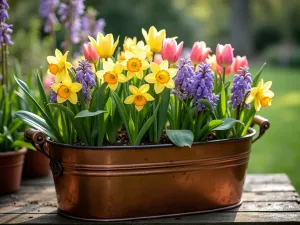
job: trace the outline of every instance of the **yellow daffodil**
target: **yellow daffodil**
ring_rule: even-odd
[[[251,92],[249,97],[247,98],[246,103],[248,104],[252,102],[254,99],[255,103],[254,101],[255,110],[258,111],[263,107],[270,106],[272,101],[272,97],[274,97],[274,93],[270,90],[269,90],[272,84],[271,80],[265,83],[261,80],[258,85],[258,86],[251,89]]]
[[[136,37],[131,38],[127,37],[126,36],[124,42],[123,46],[123,50],[126,51],[132,51],[132,47],[136,46],[137,42],[137,41]]]
[[[151,26],[148,33],[147,32],[143,27],[142,29],[142,33],[144,37],[147,44],[148,45],[150,46],[152,52],[160,52],[162,47],[163,40],[166,36],[166,32],[165,29],[161,30],[158,32],[156,28],[153,26]]]
[[[74,83],[73,84],[71,79],[66,79],[61,83],[55,83],[51,85],[51,89],[56,93],[57,93],[57,101],[58,103],[62,103],[68,100],[73,104],[77,104],[78,100],[78,97],[76,93],[80,91],[82,88],[82,84],[76,82]]]
[[[148,93],[150,86],[149,84],[145,84],[138,88],[132,85],[129,86],[129,89],[132,94],[133,95],[128,96],[124,101],[125,104],[130,104],[134,103],[135,107],[137,111],[141,111],[146,103],[148,102],[146,101],[152,101],[155,99]]]
[[[119,81],[120,82],[122,83],[127,81],[126,77],[122,74],[123,68],[120,63],[115,64],[110,57],[107,61],[103,60],[103,70],[98,71],[96,74],[99,78],[108,83],[108,87],[112,90],[114,91],[117,89]]]
[[[143,41],[139,41],[135,46],[132,46],[132,51],[142,51],[146,52],[146,55],[148,59],[152,59],[153,52],[151,50],[149,45],[145,45]]]
[[[48,73],[55,75],[55,82],[60,82],[70,78],[68,73],[68,69],[72,67],[72,65],[69,61],[68,63],[67,60],[68,50],[63,56],[62,54],[57,48],[55,51],[55,56],[49,56],[48,55],[47,60],[49,64],[48,69]]]
[[[118,60],[120,63],[124,61],[125,59],[125,53],[123,50],[118,57]]]
[[[177,69],[173,68],[169,68],[168,62],[167,60],[163,60],[159,65],[151,61],[150,68],[152,72],[144,78],[149,83],[153,83],[154,85],[154,89],[156,93],[157,94],[161,93],[164,89],[165,87],[170,88],[174,88],[175,84],[174,85],[174,81],[172,78],[176,75],[177,71]]]
[[[90,37],[88,37],[97,53],[101,58],[105,58],[106,59],[112,56],[117,46],[119,41],[119,36],[118,39],[117,38],[116,42],[114,42],[114,38],[112,34],[108,34],[104,37],[102,33],[99,32],[97,36],[97,40],[89,36]]]
[[[207,59],[206,58],[206,63],[207,61],[210,65],[210,67],[212,71],[216,71],[217,66],[216,59],[216,55],[209,55]]]
[[[135,75],[138,79],[142,79],[144,74],[143,75],[143,71],[149,68],[149,64],[146,60],[146,52],[142,51],[136,51],[132,52],[128,51],[125,51],[125,59],[121,64],[126,71],[127,69],[127,79],[129,80],[133,78]]]

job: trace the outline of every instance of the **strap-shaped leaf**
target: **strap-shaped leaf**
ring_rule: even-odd
[[[203,141],[213,130],[225,122],[221,120],[213,120],[211,121],[204,126],[200,131],[198,136],[196,140],[198,140]]]
[[[88,110],[84,110],[80,112],[75,116],[75,119],[78,118],[91,117],[99,115],[106,112],[107,111],[101,110],[99,110],[95,112],[91,112]]]
[[[19,148],[24,147],[31,150],[35,150],[36,152],[36,150],[33,146],[33,145],[27,142],[21,140],[17,140],[13,142],[10,147],[12,149],[21,149]]]
[[[68,108],[62,104],[52,103],[47,104],[50,106],[60,108],[58,109],[62,110],[69,119],[74,126],[79,137],[83,143],[84,145],[88,145],[88,141],[83,128],[80,122],[76,120],[75,121],[75,116],[73,112]]]
[[[47,136],[48,136],[55,141],[58,141],[57,137],[55,135],[44,119],[33,113],[27,111],[21,110],[15,113],[15,115],[21,120],[25,123],[34,128],[43,132]]]
[[[201,99],[197,101],[197,103],[201,103],[206,106],[210,113],[213,119],[216,119],[216,116],[213,108],[211,104],[211,102],[210,104],[207,100],[203,99]]]
[[[239,123],[244,126],[244,123],[242,121],[234,119],[235,118],[226,118],[222,119],[224,121],[224,123],[217,127],[212,130],[217,130],[221,131],[222,130],[226,130],[230,129],[237,123]]]
[[[188,130],[166,130],[167,135],[173,144],[174,144],[179,147],[189,146],[190,148],[194,141],[194,136],[192,131]]]
[[[261,67],[254,79],[252,85],[252,87],[256,87],[258,83],[262,72],[266,64],[266,61]]]

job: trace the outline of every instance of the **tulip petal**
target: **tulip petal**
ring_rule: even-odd
[[[119,41],[119,35],[118,37],[115,43],[114,42],[111,52],[112,50],[111,55],[113,55],[115,50],[118,45]]]

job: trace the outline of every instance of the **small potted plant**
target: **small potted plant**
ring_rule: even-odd
[[[50,98],[45,93],[40,78],[38,82],[42,104],[38,104],[24,82],[15,77],[18,84],[37,107],[41,116],[23,110],[16,113],[19,118],[37,130],[30,129],[25,132],[26,139],[32,142],[35,147],[49,158],[56,188],[59,213],[72,218],[107,221],[180,215],[228,209],[239,205],[253,138],[256,132],[251,127],[252,122],[261,125],[260,137],[270,124],[262,118],[254,119],[255,113],[263,107],[271,105],[273,94],[270,90],[271,82],[264,83],[260,78],[262,68],[253,80],[249,71],[246,57],[234,57],[231,45],[217,45],[215,57],[204,42],[195,42],[189,56],[184,57],[178,62],[184,42],[177,44],[175,39],[166,38],[166,30],[157,31],[155,27],[151,27],[148,32],[142,29],[145,42],[125,37],[122,51],[117,49],[119,38],[115,41],[112,34],[103,35],[99,33],[96,40],[89,36],[90,42],[83,46],[84,56],[76,69],[67,59],[68,52],[63,53],[56,48],[54,56],[48,56],[48,73],[55,75],[55,81],[51,86],[52,91]],[[226,79],[228,75],[235,73],[232,84]],[[155,54],[161,54],[161,62]]]
[[[1,68],[0,91],[0,163],[1,167],[0,174],[0,195],[3,194],[13,192],[18,190],[20,186],[24,156],[27,147],[32,148],[32,145],[23,141],[23,130],[21,129],[23,122],[14,116],[14,111],[16,110],[15,105],[19,105],[20,101],[15,92],[16,85],[13,81],[13,76],[9,76],[8,69],[8,46],[14,43],[11,40],[12,26],[4,22],[8,19],[8,14],[7,10],[9,6],[6,1],[0,1],[1,14],[0,15],[0,34],[1,56]]]

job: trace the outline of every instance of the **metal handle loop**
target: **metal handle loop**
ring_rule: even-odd
[[[46,137],[43,132],[30,128],[26,130],[25,129],[24,136],[25,140],[31,142],[32,145],[40,152],[46,156],[50,160],[50,164],[49,165],[52,171],[54,177],[57,177],[61,175],[63,171],[63,169],[61,163],[55,159],[50,156],[45,150],[48,149],[46,141]]]
[[[259,125],[260,129],[259,134],[252,142],[253,143],[255,142],[263,136],[266,131],[270,128],[270,122],[268,120],[261,116],[257,115],[253,118],[253,119],[251,127],[252,127],[256,124]]]

